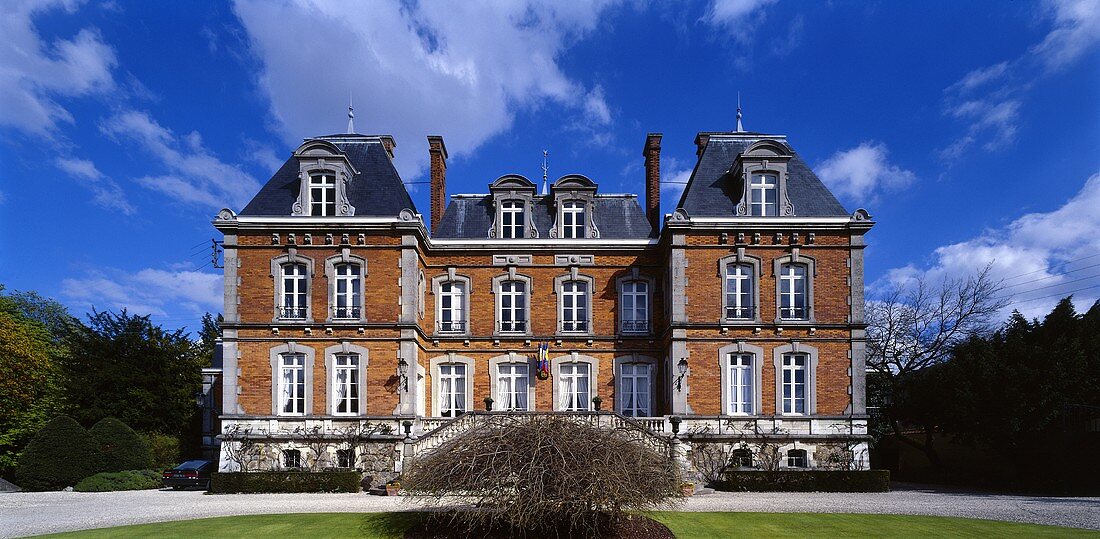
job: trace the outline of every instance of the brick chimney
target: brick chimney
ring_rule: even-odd
[[[660,148],[662,133],[648,133],[643,151],[643,156],[645,160],[646,194],[645,204],[647,218],[655,233],[659,233],[661,224],[660,203]]]
[[[442,136],[428,136],[430,160],[430,214],[431,230],[434,235],[446,208],[447,197],[446,192],[446,160],[448,156]]]

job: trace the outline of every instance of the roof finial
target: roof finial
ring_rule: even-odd
[[[543,161],[542,165],[543,179],[541,194],[546,196],[548,188],[548,151],[544,149],[543,152]]]
[[[350,91],[349,94],[348,120],[347,134],[353,134],[355,133],[353,121],[354,121],[354,115],[352,103],[352,95]]]
[[[741,98],[739,90],[737,93],[737,101],[736,124],[736,132],[745,132],[742,124],[742,119]]]

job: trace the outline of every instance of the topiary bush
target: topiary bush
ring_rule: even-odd
[[[161,474],[153,470],[128,470],[117,472],[102,472],[85,478],[75,485],[74,490],[80,492],[104,492],[130,490],[141,490],[162,488]]]
[[[140,435],[150,451],[152,459],[151,468],[155,470],[164,470],[169,469],[181,463],[182,459],[180,457],[180,443],[178,438],[172,436],[154,432],[148,432]]]
[[[84,478],[102,470],[103,456],[97,444],[91,434],[69,416],[58,416],[49,422],[36,434],[20,457],[16,471],[16,481],[24,490],[56,490],[74,485]]]
[[[308,471],[282,471],[278,472],[246,472],[212,473],[210,492],[215,494],[238,493],[291,493],[314,492],[359,492],[361,487],[362,473],[353,471],[310,472]]]
[[[127,470],[142,470],[150,467],[152,459],[149,448],[138,434],[123,422],[113,417],[108,417],[99,421],[90,429],[90,433],[98,444],[104,458],[103,472],[119,472]]]

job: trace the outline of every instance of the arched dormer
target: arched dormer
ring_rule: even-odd
[[[788,164],[793,155],[785,145],[773,140],[760,140],[753,144],[737,158],[730,170],[731,175],[740,180],[741,189],[736,211],[738,216],[761,217],[794,215],[794,208],[787,194]]]
[[[585,176],[578,174],[571,174],[560,177],[551,187],[554,204],[554,224],[550,232],[551,238],[565,238],[569,239],[592,238],[600,237],[598,228],[595,223],[594,214],[594,201],[598,186],[595,182]]]
[[[487,233],[490,238],[516,239],[537,238],[539,234],[534,226],[532,215],[536,190],[535,184],[525,177],[517,174],[507,174],[498,178],[489,185],[494,213],[493,225]]]
[[[350,204],[347,195],[347,186],[359,173],[340,149],[329,141],[312,139],[303,143],[293,154],[299,165],[299,195],[292,208],[292,215],[321,217],[334,216],[351,216],[355,214],[355,207]]]

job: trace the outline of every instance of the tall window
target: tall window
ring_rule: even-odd
[[[800,320],[808,318],[807,297],[807,266],[800,264],[782,264],[779,279],[780,293],[780,319]]]
[[[620,383],[621,413],[626,416],[643,417],[650,417],[650,364],[638,364],[624,363],[621,367],[619,379]]]
[[[806,406],[807,356],[803,354],[784,354],[782,361],[782,384],[783,414],[806,414]]]
[[[506,281],[501,283],[499,294],[500,310],[499,314],[500,328],[501,332],[523,332],[527,331],[526,318],[526,283],[522,281]]]
[[[331,216],[336,215],[336,185],[335,174],[330,172],[312,174],[309,179],[310,189],[310,214],[313,216]]]
[[[563,203],[562,208],[562,238],[585,238],[585,203],[578,201],[568,201]]]
[[[503,201],[501,204],[501,238],[525,238],[525,220],[524,203],[520,201]]]
[[[282,414],[289,415],[305,415],[305,356],[301,354],[284,354],[280,356],[279,393],[282,404],[280,408]]]
[[[581,281],[567,281],[562,284],[562,330],[568,332],[588,332],[588,283]]]
[[[442,417],[456,417],[467,411],[466,395],[467,379],[466,364],[448,364],[440,366],[439,410]]]
[[[753,266],[748,264],[740,264],[734,263],[727,266],[725,285],[725,319],[738,320],[751,319],[755,318],[754,292],[753,288],[754,284]]]
[[[345,263],[335,265],[335,283],[333,303],[334,319],[358,319],[361,315],[361,291],[360,266],[356,264]]]
[[[753,354],[730,353],[729,357],[728,396],[729,408],[728,413],[732,415],[750,415],[754,413],[753,405],[754,391]]]
[[[502,364],[498,366],[497,389],[497,410],[528,410],[528,400],[529,368],[527,364]]]
[[[465,296],[465,284],[461,282],[446,282],[439,285],[439,309],[438,320],[440,332],[449,333],[462,333],[466,331]]]
[[[563,411],[589,411],[590,395],[590,366],[586,363],[565,363],[560,366],[559,379],[559,409]]]
[[[622,331],[628,333],[644,333],[649,331],[648,304],[648,283],[644,281],[627,281],[622,284],[621,295],[621,315]]]
[[[777,215],[777,203],[778,179],[776,175],[772,174],[755,174],[751,176],[750,189],[750,212],[752,216],[773,216]]]
[[[335,358],[333,387],[334,415],[358,415],[360,410],[359,385],[359,354],[337,354]]]
[[[808,466],[807,451],[801,449],[792,449],[787,452],[787,466],[794,468],[804,468]]]
[[[280,318],[295,320],[305,319],[307,315],[307,293],[308,279],[307,268],[305,264],[292,263],[282,265],[282,297],[280,303]]]

